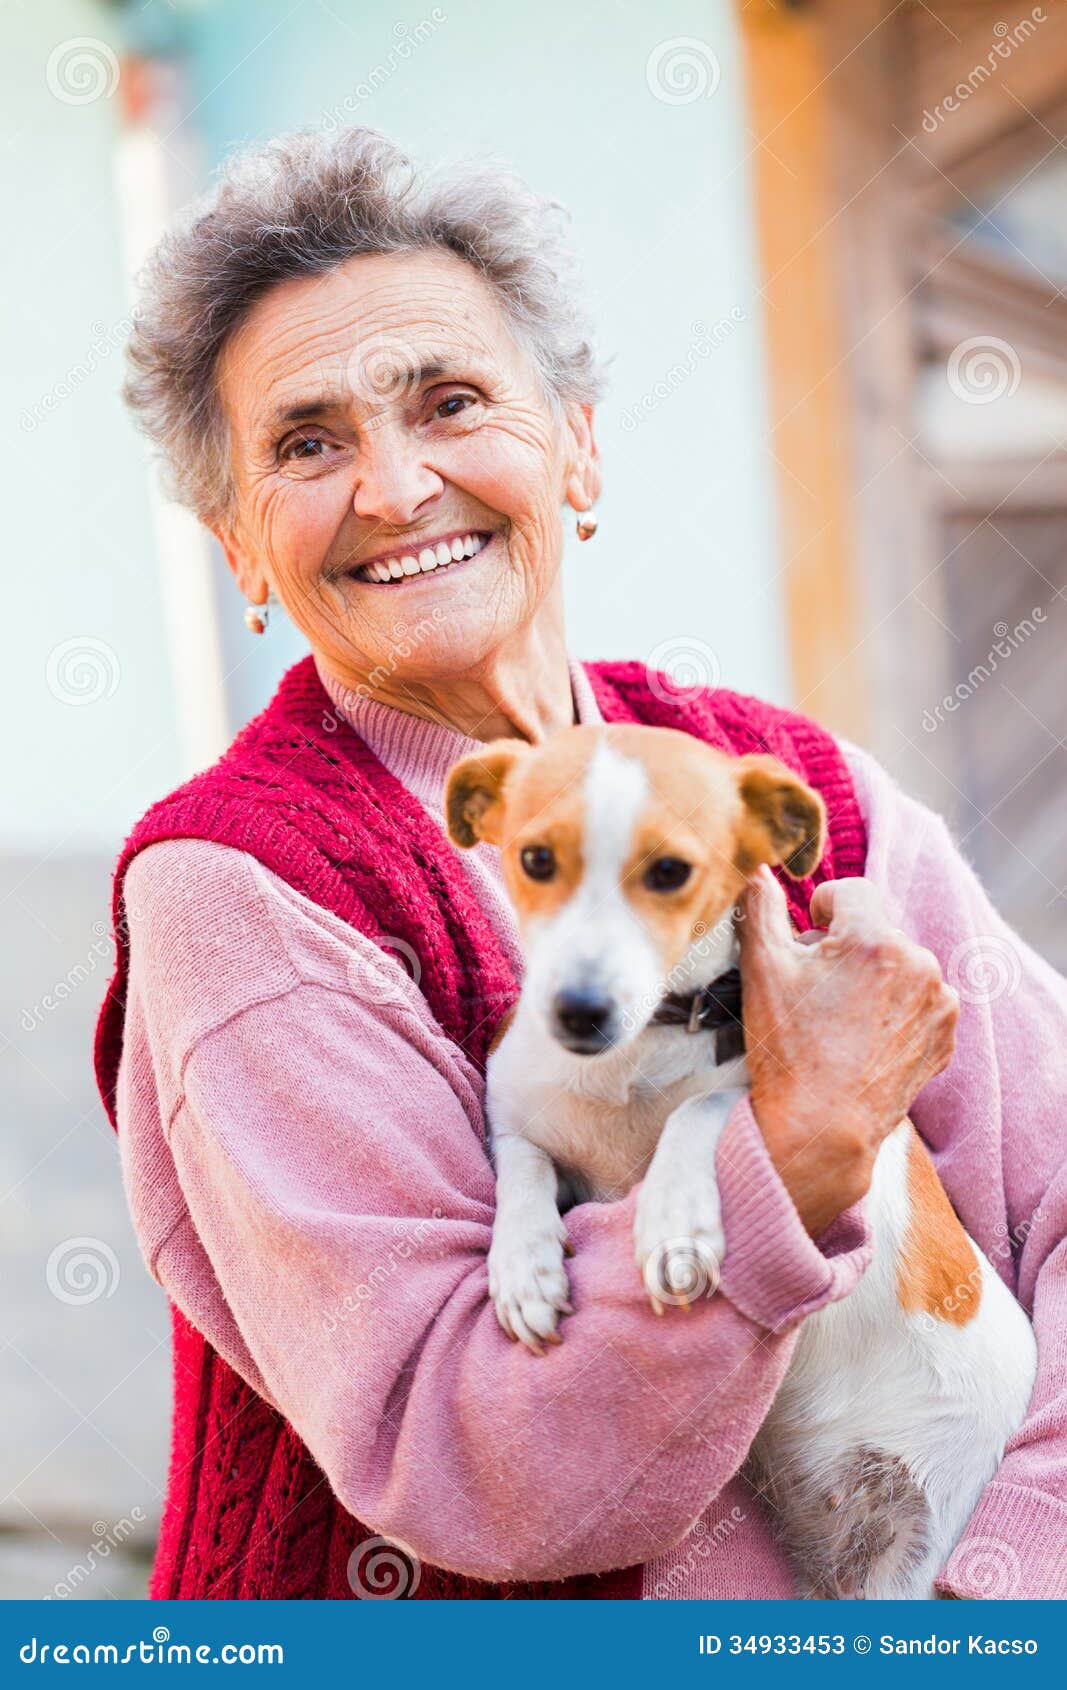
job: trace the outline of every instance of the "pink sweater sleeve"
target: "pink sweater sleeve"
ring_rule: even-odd
[[[504,1338],[487,1297],[486,1259],[493,1212],[493,1178],[481,1139],[481,1082],[398,965],[237,853],[185,843],[152,847],[132,867],[129,903],[138,907],[121,1101],[124,1166],[145,1255],[169,1294],[300,1432],[343,1504],[373,1530],[399,1540],[427,1561],[493,1580],[559,1577],[645,1561],[681,1538],[741,1463],[787,1365],[799,1319],[851,1290],[868,1257],[865,1228],[847,1214],[817,1248],[808,1237],[767,1155],[748,1105],[737,1107],[718,1152],[727,1245],[720,1293],[685,1314],[652,1315],[632,1258],[633,1199],[570,1212],[572,1302],[563,1344],[539,1359]],[[167,1177],[161,1135],[174,1173],[172,1200],[159,1196]],[[209,984],[213,1025],[198,1026]]]
[[[935,953],[962,1001],[957,1053],[949,1069],[926,1088],[911,1113],[935,1157],[941,1178],[962,1220],[1031,1316],[1039,1345],[1039,1373],[1028,1413],[941,1578],[942,1587],[961,1597],[1067,1598],[1067,1015],[1067,984],[1002,921],[941,820],[903,794],[871,759],[849,748],[849,759],[870,830],[867,874],[883,888],[892,920]]]

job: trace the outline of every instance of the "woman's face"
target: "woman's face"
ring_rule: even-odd
[[[600,488],[588,409],[574,406],[562,418],[551,409],[531,360],[515,341],[492,292],[469,265],[447,253],[358,257],[324,276],[281,283],[256,304],[224,350],[219,369],[220,392],[230,429],[237,516],[220,536],[245,596],[261,603],[269,586],[334,674],[357,678],[386,663],[399,680],[431,682],[479,664],[531,618],[556,583],[562,547],[561,505],[587,508]]]

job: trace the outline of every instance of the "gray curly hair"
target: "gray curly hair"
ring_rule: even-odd
[[[296,131],[232,156],[211,193],[183,213],[159,243],[138,279],[138,299],[127,349],[129,372],[122,393],[142,429],[160,450],[168,491],[213,526],[232,511],[228,432],[216,385],[217,362],[227,341],[256,301],[278,282],[325,273],[355,256],[439,249],[459,255],[480,273],[495,293],[517,340],[532,357],[550,403],[594,403],[602,391],[602,374],[593,351],[562,205],[536,195],[519,179],[499,166],[469,164],[421,178],[399,147],[374,129],[351,128],[332,133]]]

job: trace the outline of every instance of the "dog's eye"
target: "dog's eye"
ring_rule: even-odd
[[[528,876],[537,881],[547,881],[554,875],[556,866],[554,854],[548,846],[529,846],[522,849],[520,859],[523,869]]]
[[[692,871],[689,863],[675,857],[665,856],[654,861],[646,871],[643,878],[645,887],[651,891],[664,892],[676,890],[686,883]]]

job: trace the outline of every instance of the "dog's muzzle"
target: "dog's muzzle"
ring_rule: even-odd
[[[604,1051],[616,1041],[619,1028],[616,1006],[600,992],[589,989],[559,990],[552,1002],[551,1018],[554,1037],[568,1050],[576,1054],[591,1055]]]

